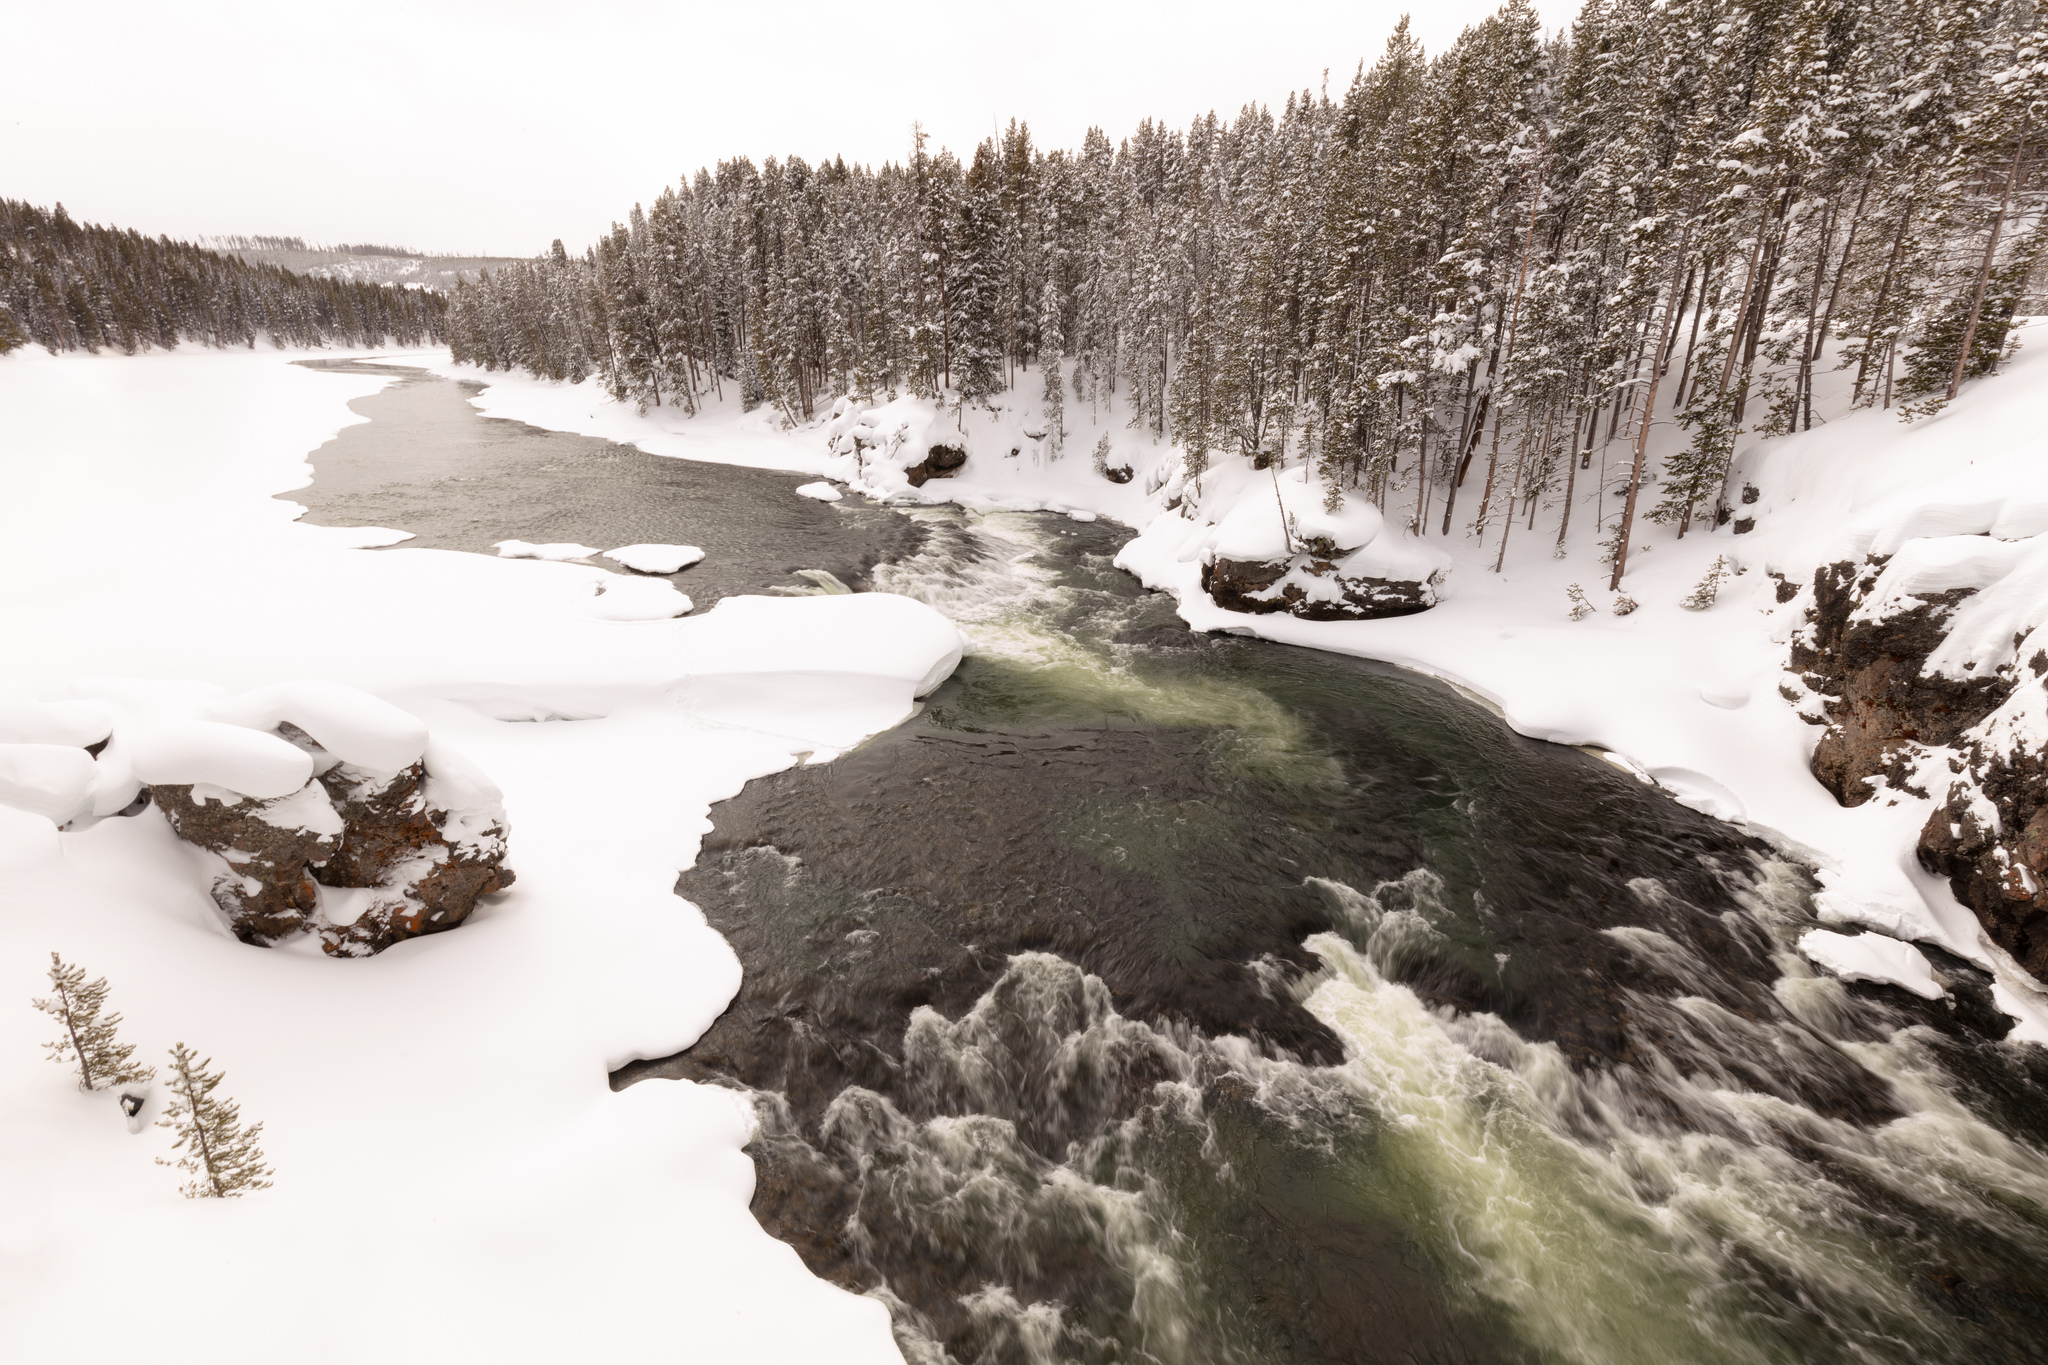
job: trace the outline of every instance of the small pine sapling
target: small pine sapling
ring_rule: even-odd
[[[116,1034],[123,1017],[117,1013],[101,1015],[109,989],[105,977],[87,982],[82,968],[63,963],[59,955],[52,951],[49,975],[55,995],[32,1000],[33,1007],[61,1021],[65,1036],[44,1045],[54,1061],[78,1066],[81,1090],[94,1091],[116,1086],[145,1084],[155,1071],[133,1060],[133,1046],[121,1044]]]
[[[1688,610],[1703,611],[1715,604],[1720,583],[1728,576],[1725,554],[1718,556],[1692,593],[1681,601],[1681,606]]]
[[[1094,472],[1099,476],[1106,476],[1107,462],[1111,453],[1111,439],[1108,433],[1103,433],[1094,449],[1092,457]]]
[[[1615,599],[1612,607],[1613,613],[1617,616],[1626,616],[1638,609],[1640,603],[1625,593],[1620,593]]]
[[[1574,621],[1581,621],[1594,614],[1594,609],[1580,584],[1572,583],[1566,589],[1570,605],[1569,618]]]
[[[174,1148],[184,1148],[184,1155],[174,1161],[157,1157],[158,1164],[173,1166],[195,1177],[181,1189],[188,1198],[227,1198],[270,1187],[273,1170],[264,1164],[263,1153],[257,1145],[263,1123],[242,1129],[238,1104],[212,1095],[225,1073],[206,1071],[211,1059],[200,1060],[182,1041],[172,1049],[168,1082],[169,1100],[157,1125],[176,1132]]]

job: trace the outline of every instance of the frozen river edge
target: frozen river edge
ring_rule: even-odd
[[[230,1285],[279,1287],[245,1295],[232,1341],[161,1341],[164,1359],[318,1360],[576,1357],[635,1359],[682,1349],[706,1359],[897,1360],[884,1309],[813,1279],[750,1215],[749,1111],[731,1093],[681,1084],[611,1093],[610,1069],[684,1046],[722,1011],[738,983],[738,962],[672,885],[694,858],[709,807],[753,777],[830,755],[902,719],[959,656],[959,633],[937,613],[900,597],[746,599],[682,621],[606,621],[589,611],[603,569],[427,550],[355,551],[393,536],[299,525],[283,493],[309,480],[308,452],[357,418],[346,406],[389,380],[306,370],[292,353],[191,351],[129,358],[14,356],[0,372],[7,433],[5,677],[19,703],[90,697],[126,716],[159,717],[268,682],[307,678],[357,685],[412,712],[504,789],[519,880],[462,927],[358,961],[244,947],[223,931],[192,853],[158,821],[107,819],[60,835],[46,818],[10,811],[0,832],[0,939],[18,1000],[39,993],[50,950],[110,979],[125,1038],[151,1061],[177,1040],[212,1056],[279,1175],[263,1198],[221,1204],[180,1199],[157,1129],[131,1136],[106,1095],[79,1095],[40,1054],[42,1016],[13,1009],[0,1076],[0,1192],[10,1273],[0,1312],[6,1339],[70,1361],[126,1358],[126,1333],[81,1331],[111,1298],[135,1321],[162,1321]]]

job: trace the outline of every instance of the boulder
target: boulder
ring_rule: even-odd
[[[1217,605],[1229,610],[1260,614],[1286,612],[1308,620],[1369,619],[1413,614],[1427,609],[1438,601],[1433,581],[1344,574],[1339,561],[1303,554],[1276,561],[1216,559],[1203,567],[1201,585]]]
[[[1388,532],[1382,514],[1372,501],[1357,492],[1334,498],[1305,466],[1253,480],[1244,487],[1205,544],[1201,583],[1218,607],[1248,613],[1286,612],[1310,620],[1370,619],[1416,613],[1435,605],[1451,560],[1442,550],[1398,531]]]
[[[343,825],[316,780],[285,797],[257,800],[211,784],[156,784],[148,794],[181,839],[217,854],[227,865],[217,873],[211,891],[236,935],[246,942],[269,943],[313,928],[320,892],[310,873],[311,866],[329,859],[337,849]]]
[[[920,487],[931,478],[951,478],[967,461],[967,452],[961,445],[934,443],[928,450],[924,459],[916,465],[906,467],[905,473],[912,487]]]
[[[245,942],[269,945],[295,934],[312,934],[331,955],[368,956],[404,939],[454,928],[472,912],[480,896],[510,887],[514,873],[502,865],[506,849],[503,813],[489,787],[463,771],[455,782],[435,782],[435,766],[462,767],[452,755],[430,755],[395,772],[379,772],[340,761],[288,723],[278,733],[314,756],[316,777],[288,796],[260,800],[207,784],[162,784],[150,793],[178,836],[217,855],[223,862],[211,891],[234,933]]]

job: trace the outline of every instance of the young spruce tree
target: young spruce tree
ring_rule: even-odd
[[[61,1021],[65,1035],[45,1045],[53,1060],[79,1068],[81,1090],[91,1091],[147,1081],[155,1072],[133,1060],[133,1046],[119,1043],[116,1032],[123,1018],[118,1014],[101,1015],[109,989],[105,977],[87,982],[82,968],[67,964],[53,951],[49,973],[54,995],[32,1001],[35,1008]]]
[[[173,1161],[158,1157],[158,1164],[173,1165],[195,1177],[182,1188],[187,1198],[227,1198],[270,1187],[272,1174],[257,1143],[263,1127],[261,1122],[242,1129],[238,1104],[212,1094],[224,1077],[224,1072],[209,1072],[210,1059],[201,1060],[182,1042],[173,1047],[167,1087],[171,1095],[158,1125],[177,1133],[173,1148],[183,1148],[185,1154]]]

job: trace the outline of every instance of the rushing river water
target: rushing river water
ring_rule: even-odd
[[[922,599],[961,622],[975,649],[915,719],[838,760],[765,778],[713,812],[716,829],[679,888],[735,946],[746,978],[730,1010],[685,1054],[626,1067],[616,1085],[683,1076],[756,1093],[757,1216],[822,1275],[887,1302],[912,1362],[1539,1361],[2038,1361],[2048,1356],[2048,1059],[2007,1045],[1982,973],[1945,958],[1951,1003],[1819,977],[1792,947],[1814,922],[1809,877],[1770,849],[1579,752],[1524,739],[1449,688],[1384,666],[1184,629],[1170,606],[1109,566],[1123,532],[1048,516],[815,504],[787,494],[799,477],[691,464],[476,416],[447,381],[414,379],[355,405],[370,420],[315,454],[316,484],[294,495],[318,520],[399,526],[447,548],[485,549],[496,539],[696,542],[712,553],[676,580],[693,597],[831,585],[803,568]]]

